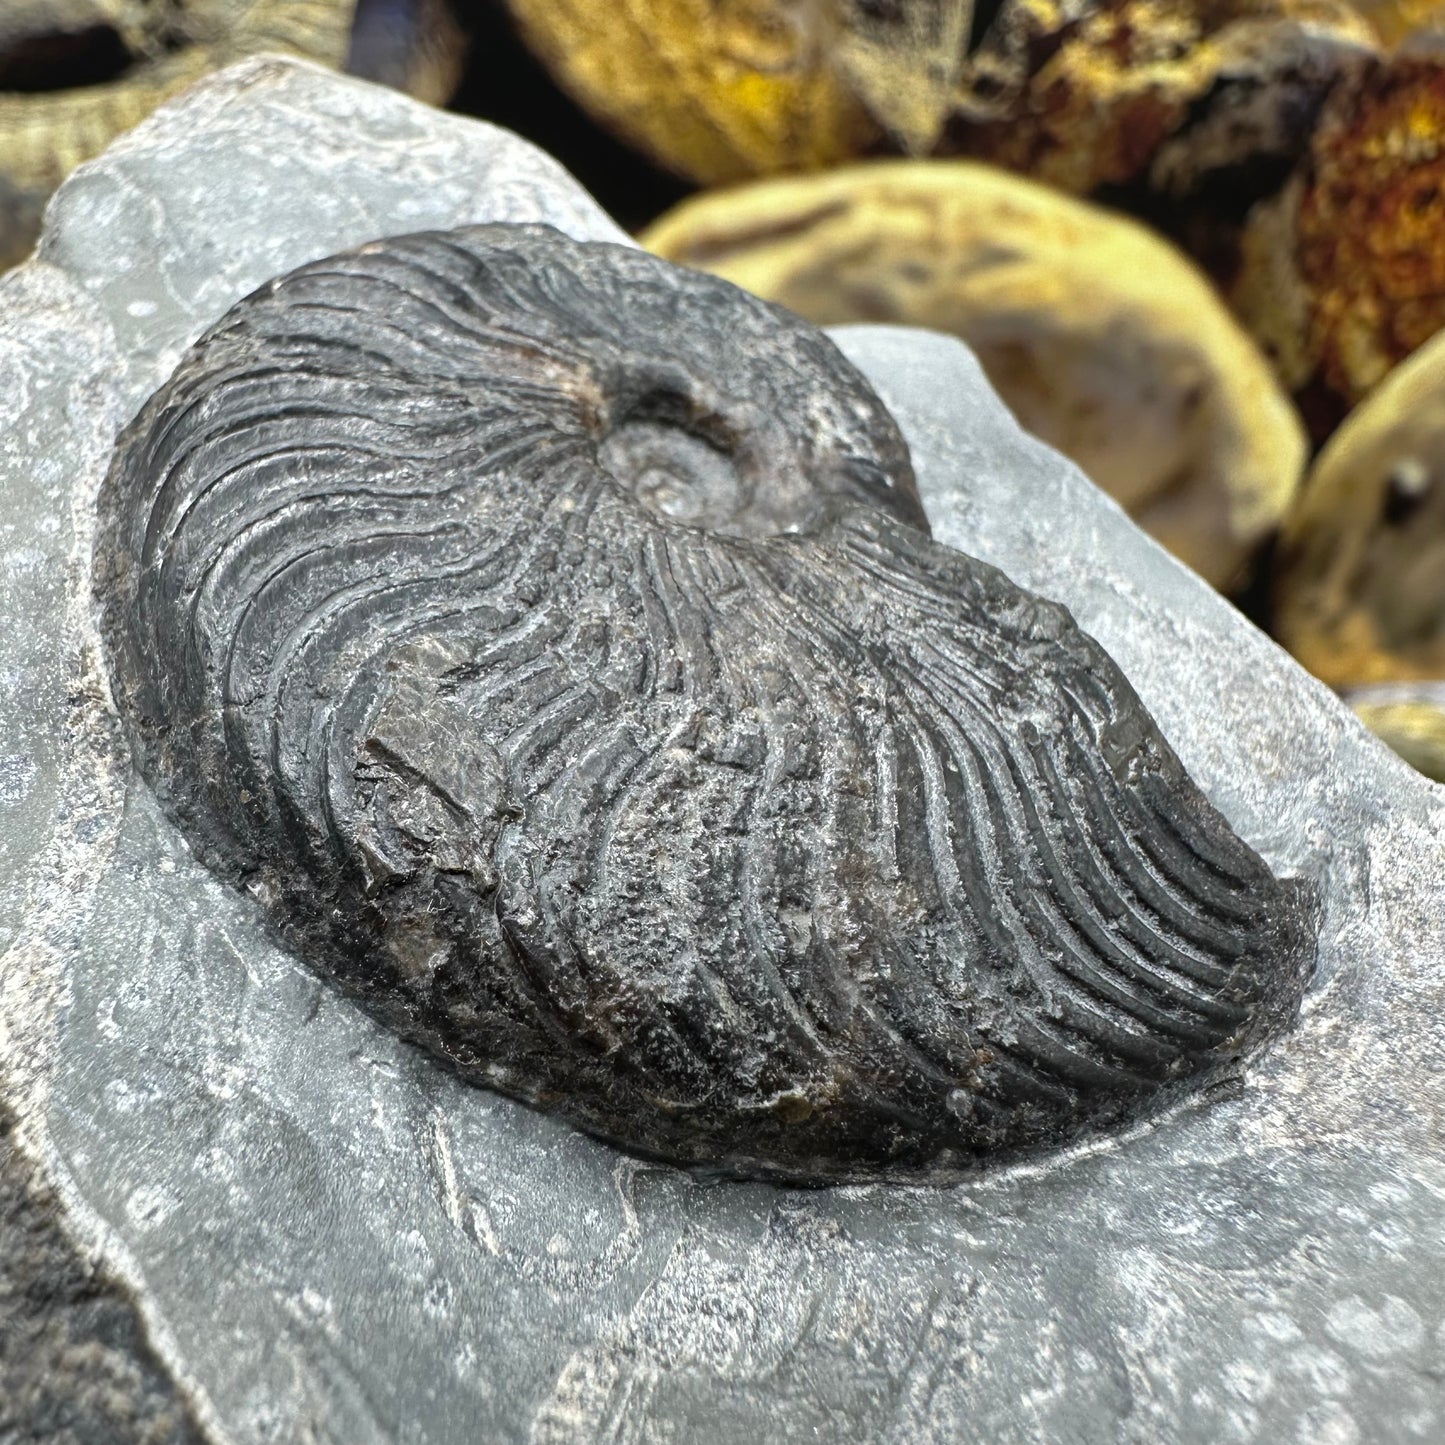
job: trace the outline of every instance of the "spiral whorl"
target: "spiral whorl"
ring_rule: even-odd
[[[798,1180],[941,1175],[1001,1149],[1038,1145],[1139,1109],[1175,1081],[1216,1070],[1288,1019],[1313,950],[1308,898],[1275,878],[1197,791],[1116,667],[1064,612],[927,536],[902,439],[880,402],[820,332],[728,285],[621,247],[576,244],[542,227],[483,227],[383,241],[294,271],[241,302],[201,340],[124,435],[104,493],[95,577],[116,696],[145,774],[203,859],[262,898],[284,936],[391,1024],[484,1081],[633,1148],[688,1163]]]

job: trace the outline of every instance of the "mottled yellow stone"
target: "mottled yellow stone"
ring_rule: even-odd
[[[1338,688],[1394,680],[1445,678],[1445,334],[1440,334],[1394,370],[1339,428],[1317,459],[1282,532],[1276,579],[1275,629],[1282,642],[1315,674]]]
[[[566,89],[615,130],[667,166],[707,184],[764,172],[816,168],[850,157],[879,140],[880,130],[855,94],[840,52],[846,16],[838,0],[622,0],[601,5],[592,0],[507,0],[525,39]]]

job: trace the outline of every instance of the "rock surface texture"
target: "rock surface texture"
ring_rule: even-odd
[[[131,769],[108,698],[88,592],[96,497],[118,431],[226,307],[276,273],[380,235],[500,219],[547,221],[579,239],[620,237],[555,165],[509,136],[292,63],[261,61],[230,71],[159,114],[61,189],[37,260],[0,283],[0,689],[9,722],[0,769],[0,1084],[12,1126],[5,1198],[52,1225],[62,1258],[97,1269],[120,1322],[105,1337],[132,1411],[63,1425],[73,1439],[377,1442],[844,1441],[1431,1441],[1445,1432],[1445,1176],[1440,1121],[1445,1103],[1445,797],[1390,755],[1326,691],[1148,540],[1069,465],[1018,429],[959,344],[920,333],[855,329],[834,334],[900,422],[934,533],[1067,607],[1115,659],[1211,800],[1277,873],[1311,877],[1323,904],[1320,960],[1298,1023],[1231,1084],[1132,1131],[941,1189],[858,1186],[806,1192],[696,1178],[633,1158],[440,1069],[268,941],[258,908],[200,866]],[[45,1369],[46,1352],[5,1334],[3,1383]],[[0,1243],[7,1312],[25,1262]],[[57,1438],[47,1421],[0,1419],[18,1438]]]

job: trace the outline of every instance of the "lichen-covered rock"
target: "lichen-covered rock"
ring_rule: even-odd
[[[1437,46],[1377,60],[1338,86],[1324,109],[1299,169],[1279,194],[1255,207],[1242,236],[1241,266],[1231,285],[1232,302],[1246,324],[1271,354],[1287,387],[1306,396],[1308,413],[1322,437],[1396,365],[1445,325],[1445,54]]]
[[[806,1191],[698,1179],[635,1159],[451,1074],[374,1023],[275,944],[256,905],[214,879],[134,778],[110,708],[88,599],[94,500],[117,434],[199,333],[271,275],[380,235],[496,219],[548,220],[583,238],[618,234],[553,165],[511,138],[306,67],[266,61],[221,76],[142,127],[61,190],[40,258],[0,285],[0,426],[0,658],[7,735],[0,767],[0,1088],[69,1232],[135,1305],[154,1361],[213,1435],[238,1445],[297,1439],[348,1445],[694,1440],[769,1445],[814,1435],[846,1443],[1164,1439],[1188,1445],[1331,1438],[1386,1445],[1443,1430],[1440,1096],[1445,1043],[1445,804],[1279,650],[1143,535],[1070,465],[1019,429],[957,341],[899,329],[842,330],[834,338],[892,411],[908,443],[933,532],[1067,607],[1115,659],[1210,798],[1275,870],[1313,878],[1323,902],[1320,960],[1297,1026],[1225,1089],[1122,1136],[944,1189],[849,1188]]]
[[[1306,460],[1303,428],[1261,354],[1195,267],[1168,244],[1130,220],[987,166],[960,162],[878,162],[821,176],[755,183],[687,201],[644,233],[642,243],[665,257],[721,275],[822,325],[866,321],[926,326],[961,337],[977,354],[990,380],[1025,427],[1072,458],[1144,528],[1217,587],[1239,582],[1252,551],[1291,505]]]

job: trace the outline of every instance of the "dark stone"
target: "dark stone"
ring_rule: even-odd
[[[130,1288],[103,1260],[93,1257],[67,1232],[64,1209],[43,1174],[18,1146],[14,1116],[0,1102],[0,1442],[19,1445],[204,1445],[188,1399],[155,1355]]]

